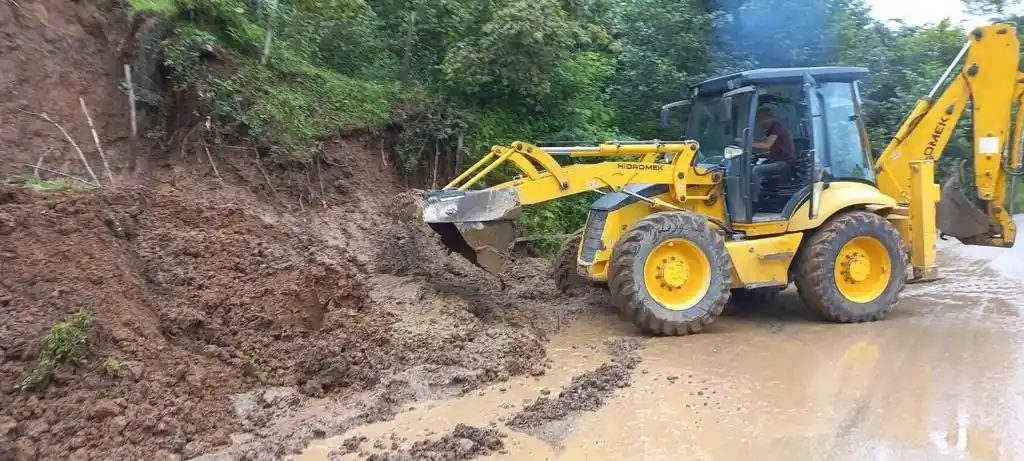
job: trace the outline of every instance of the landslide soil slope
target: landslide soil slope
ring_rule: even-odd
[[[369,218],[359,210],[330,209],[313,217],[301,217],[180,190],[127,188],[76,194],[40,194],[6,187],[0,201],[0,300],[5,320],[0,326],[0,459],[27,459],[72,453],[87,459],[195,456],[229,444],[232,432],[255,432],[270,421],[272,413],[242,419],[230,396],[255,389],[282,388],[295,405],[305,397],[346,396],[377,389],[375,401],[366,402],[364,420],[387,418],[401,402],[460,394],[483,383],[525,373],[544,373],[544,338],[571,314],[553,288],[534,282],[547,276],[545,261],[525,259],[513,264],[508,290],[473,267],[446,254],[427,231],[403,215],[404,206]],[[20,391],[17,386],[37,365],[42,344],[52,324],[82,309],[91,314],[88,361],[84,368],[59,367],[37,392]],[[301,441],[272,441],[259,449],[280,452],[296,449]],[[112,378],[102,371],[107,358],[122,364],[120,376]]]
[[[216,452],[230,459],[277,459],[313,439],[345,432],[348,424],[307,424],[286,434],[276,429],[275,420],[299,414],[306,400],[342,402],[355,412],[349,424],[389,418],[406,402],[460,394],[488,382],[519,374],[543,374],[545,338],[584,306],[561,297],[550,285],[547,261],[525,258],[513,261],[504,284],[446,252],[419,219],[415,194],[403,192],[402,180],[382,166],[378,148],[360,139],[328,142],[325,162],[314,173],[262,170],[251,157],[234,151],[212,152],[223,180],[215,179],[207,162],[140,162],[153,169],[115,176],[122,186],[84,192],[39,193],[0,183],[0,459],[182,459]],[[103,0],[66,3],[0,1],[0,40],[4,59],[0,60],[0,174],[6,179],[29,170],[17,163],[34,164],[45,151],[44,165],[85,177],[72,148],[55,127],[23,112],[46,112],[80,142],[95,169],[101,165],[77,101],[85,98],[114,169],[129,163],[121,148],[129,125],[118,83],[126,26],[116,4]],[[85,366],[60,366],[33,392],[17,387],[38,365],[45,338],[54,324],[83,309],[91,317]]]
[[[0,1],[0,140],[0,174],[3,178],[32,171],[23,164],[35,165],[42,154],[44,166],[88,177],[73,149],[53,125],[27,112],[45,114],[64,127],[83,149],[95,169],[102,164],[98,154],[93,148],[91,133],[80,105],[79,96],[85,101],[112,164],[115,168],[125,162],[123,145],[129,134],[127,119],[128,100],[119,87],[123,77],[122,63],[119,55],[125,47],[129,26],[119,2],[112,0],[87,0],[66,2],[40,0],[28,2]]]

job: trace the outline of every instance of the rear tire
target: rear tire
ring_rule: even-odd
[[[609,269],[609,286],[613,303],[623,315],[649,334],[681,336],[700,332],[719,316],[729,299],[733,266],[723,239],[702,216],[686,212],[662,212],[653,214],[639,221],[620,238],[613,249]]]
[[[578,268],[577,257],[583,236],[583,229],[580,229],[569,236],[562,244],[555,255],[552,274],[556,288],[559,292],[569,294],[575,294],[578,290],[592,284],[589,280],[579,275]]]
[[[795,282],[800,296],[806,305],[830,321],[845,323],[875,321],[883,319],[894,306],[905,285],[906,258],[900,235],[886,219],[873,213],[861,211],[853,211],[830,219],[809,239],[804,243],[796,258],[797,272]]]

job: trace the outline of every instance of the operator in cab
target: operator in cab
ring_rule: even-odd
[[[753,166],[752,171],[752,196],[754,203],[759,203],[763,179],[788,175],[793,171],[797,159],[795,145],[791,135],[783,123],[776,119],[770,107],[760,107],[756,115],[755,121],[764,131],[766,139],[762,141],[755,141],[751,144],[753,148],[767,151],[768,162]]]

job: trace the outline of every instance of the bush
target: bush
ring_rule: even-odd
[[[306,65],[286,73],[264,68],[253,62],[247,62],[232,77],[210,81],[211,96],[215,109],[214,115],[220,120],[241,130],[259,145],[268,148],[274,160],[308,160],[318,148],[321,140],[348,130],[385,123],[389,114],[388,96],[392,89],[385,86],[352,78],[327,70]]]
[[[37,366],[30,375],[19,384],[18,389],[24,392],[38,389],[49,377],[56,368],[61,365],[68,365],[75,368],[85,365],[87,361],[88,345],[88,330],[90,323],[90,318],[88,312],[80,311],[73,315],[69,321],[59,322],[52,327],[50,333],[45,337]]]

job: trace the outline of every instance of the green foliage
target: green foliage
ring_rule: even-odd
[[[165,48],[165,55],[164,64],[170,68],[171,72],[170,84],[172,91],[184,91],[199,82],[203,65],[201,53],[204,46],[215,46],[218,42],[213,35],[191,26],[181,26],[177,31],[177,36],[175,40],[169,42]]]
[[[1007,10],[1021,5],[1021,0],[961,0],[964,9],[978,15],[986,15],[1001,16],[1007,13]]]
[[[557,0],[512,0],[499,6],[481,29],[481,33],[456,43],[446,56],[441,65],[445,81],[455,94],[476,102],[504,102],[530,109],[542,109],[549,103],[554,102],[552,70],[571,55],[572,48],[584,39],[580,24],[573,21]]]
[[[248,63],[228,79],[216,79],[210,82],[211,96],[215,101],[215,115],[226,123],[235,124],[260,145],[269,147],[273,160],[308,160],[317,148],[320,140],[348,129],[380,123],[386,120],[388,115],[388,87],[345,76],[329,70],[310,66],[297,67],[286,73],[264,68],[255,63]]]
[[[565,199],[546,203],[525,209],[522,217],[519,222],[519,232],[526,237],[542,237],[538,239],[530,241],[530,248],[541,254],[553,254],[561,244],[564,239],[562,234],[569,234],[583,227],[586,221],[587,210],[593,199],[589,194],[584,194]]]
[[[111,378],[117,378],[119,377],[123,367],[123,364],[119,361],[115,359],[111,358],[107,358],[102,365],[102,370],[103,374]]]
[[[38,192],[44,192],[49,193],[70,191],[77,192],[88,190],[89,186],[74,180],[66,178],[60,178],[49,180],[45,180],[32,176],[25,181],[24,186]]]
[[[710,45],[712,18],[710,12],[702,9],[696,1],[638,0],[633,2],[617,2],[613,10],[612,29],[619,41],[618,46],[621,51],[616,55],[615,72],[609,77],[608,92],[615,95],[613,102],[616,112],[616,124],[627,132],[643,138],[657,137],[659,133],[657,111],[662,104],[684,98],[689,94],[688,88],[710,72],[719,73],[729,70],[723,67],[710,70],[712,49]]]
[[[43,348],[40,354],[39,361],[33,372],[18,385],[18,389],[24,392],[38,389],[59,365],[68,365],[74,368],[82,367],[87,362],[88,344],[88,330],[90,323],[89,313],[85,311],[80,311],[72,315],[70,320],[56,323],[44,340]]]
[[[129,3],[134,10],[141,11],[151,11],[170,15],[174,15],[178,12],[176,0],[129,0]]]
[[[367,4],[379,19],[388,38],[384,42],[390,56],[394,56],[398,64],[395,76],[404,81],[437,81],[443,75],[439,66],[448,52],[457,43],[479,31],[481,20],[490,8],[489,2],[475,2],[460,0],[368,0]]]
[[[385,47],[379,21],[365,4],[358,0],[306,0],[293,2],[224,0],[174,0],[177,23],[174,37],[164,48],[165,63],[171,72],[171,89],[178,92],[191,88],[212,108],[212,114],[222,126],[244,135],[270,151],[272,161],[306,161],[316,152],[322,139],[352,129],[383,124],[388,118],[392,87],[388,81],[380,82],[368,77],[380,77],[393,65],[393,59],[379,56]],[[232,54],[232,71],[229,75],[204,72],[204,64],[211,52]],[[261,64],[268,38],[266,65]]]
[[[459,112],[457,108],[440,101],[424,105],[425,109],[411,116],[410,120],[406,123],[395,147],[395,153],[399,160],[398,165],[403,172],[411,174],[416,172],[424,158],[423,153],[428,151],[437,152],[443,151],[442,146],[452,146],[449,152],[458,157],[464,157],[464,152],[458,152],[459,138],[463,136],[466,129],[465,114]]]

